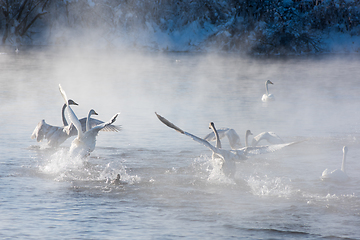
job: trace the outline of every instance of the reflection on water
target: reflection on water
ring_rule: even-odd
[[[0,177],[1,238],[41,238],[66,232],[66,238],[179,238],[226,238],[233,237],[286,239],[336,237],[358,238],[359,234],[360,181],[359,144],[359,63],[358,56],[296,57],[285,59],[247,59],[229,55],[130,53],[119,52],[97,53],[39,51],[10,55],[0,55],[0,105],[2,130],[0,139],[3,156],[1,160]],[[95,150],[87,160],[70,158],[67,154],[71,138],[58,149],[48,149],[45,143],[38,143],[29,137],[41,118],[51,125],[61,126],[61,109],[63,102],[58,89],[59,82],[66,89],[67,95],[80,105],[72,107],[80,119],[92,108],[99,112],[98,119],[107,120],[117,112],[121,112],[116,123],[123,125],[120,133],[99,133]],[[274,131],[286,142],[307,140],[270,154],[255,156],[243,162],[236,163],[236,173],[233,180],[225,176],[207,148],[163,125],[155,116],[155,111],[171,120],[184,130],[201,137],[209,133],[208,124],[212,120],[218,128],[229,127],[237,131],[243,144],[246,129],[250,129],[255,135],[264,131]],[[341,167],[342,148],[345,144],[349,149],[346,170],[351,179],[343,184],[323,182],[319,179],[324,168],[332,170]],[[276,101],[263,104],[261,97],[265,91],[264,84],[267,78],[274,82],[269,91],[275,95]],[[127,184],[122,186],[108,184],[119,172]],[[222,142],[224,148],[231,149],[225,138]]]

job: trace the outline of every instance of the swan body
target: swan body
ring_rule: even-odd
[[[264,95],[263,93],[262,100],[264,102],[274,101],[275,99],[274,95],[269,93],[268,86],[268,84],[274,84],[269,80],[268,79],[265,83],[265,88],[266,92]]]
[[[343,148],[343,155],[341,169],[337,169],[331,172],[327,169],[324,170],[321,177],[322,180],[326,180],[338,182],[343,182],[348,180],[349,178],[346,173],[345,170],[346,154],[347,156],[348,149],[345,145]]]
[[[105,127],[115,122],[117,117],[119,113],[115,114],[110,120],[109,122],[103,123],[94,127],[89,130],[89,124],[87,131],[83,133],[81,124],[79,120],[71,108],[69,104],[67,104],[68,114],[70,120],[77,130],[78,135],[73,141],[70,148],[69,152],[71,156],[78,156],[85,157],[89,155],[95,148],[96,142],[96,137],[99,131]],[[65,92],[59,83],[59,90],[65,101],[67,103],[67,97]],[[96,114],[96,113],[92,108],[88,115],[88,121],[91,115]]]
[[[68,126],[68,125],[64,116],[65,109],[67,105],[65,104],[64,103],[62,110],[62,121],[63,119],[64,126],[61,127],[57,126],[53,126],[49,124],[46,123],[44,119],[40,121],[34,130],[31,136],[31,139],[36,139],[38,143],[39,142],[41,142],[44,138],[48,140],[47,144],[51,147],[57,147],[70,137],[74,135],[74,131],[77,130],[71,126]],[[78,105],[77,103],[70,99],[68,101],[69,106],[70,105]]]

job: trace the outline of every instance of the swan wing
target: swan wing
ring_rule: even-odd
[[[191,138],[195,141],[203,145],[208,148],[214,152],[218,153],[217,148],[212,145],[207,141],[190,133],[184,131],[169,121],[165,118],[161,116],[155,112],[156,115],[161,122],[167,126],[175,130],[180,133],[190,137]]]
[[[263,154],[274,152],[288,146],[293,145],[304,141],[301,141],[297,142],[293,142],[282,144],[268,145],[264,146],[246,147],[242,149],[246,149],[247,155],[248,156]]]
[[[80,139],[83,135],[82,128],[81,129],[81,124],[77,117],[68,103],[68,99],[65,92],[62,88],[60,84],[59,85],[59,89],[61,94],[64,99],[66,104],[67,104],[67,113],[70,120],[74,125],[76,128],[78,132],[78,136]]]
[[[220,139],[221,139],[227,136],[227,131],[231,130],[228,128],[219,128],[221,129],[217,129],[217,131],[219,135]],[[212,130],[212,132],[206,135],[203,139],[207,141],[215,141],[216,139],[215,134]]]
[[[53,147],[57,147],[70,137],[70,127],[59,127],[50,125],[45,122],[45,120],[43,120],[38,123],[31,136],[32,139],[36,139],[38,143],[39,141],[40,143],[43,139],[47,139],[48,141],[48,145]]]
[[[217,129],[220,139],[224,138],[225,136],[228,138],[231,149],[235,150],[240,148],[242,147],[239,136],[234,129],[226,128],[220,128],[222,129]],[[215,141],[216,139],[214,132],[212,132],[210,133],[204,137],[204,140],[211,141]]]
[[[253,138],[252,142],[252,146],[256,146],[260,141],[265,140],[272,144],[283,144],[284,142],[276,133],[272,132],[262,132]]]
[[[121,126],[119,125],[106,125],[105,127],[100,130],[102,131],[106,131],[111,132],[109,131],[116,132],[117,132],[121,130]],[[104,123],[103,121],[97,119],[91,118],[90,119],[90,128],[92,128],[98,125],[100,125]],[[79,120],[81,124],[83,132],[87,131],[86,130],[86,122],[87,118],[83,118]]]
[[[104,122],[92,128],[88,131],[86,133],[90,134],[94,134],[95,136],[97,135],[99,131],[109,126],[116,121],[116,119],[120,113],[118,113],[114,115],[108,122]]]

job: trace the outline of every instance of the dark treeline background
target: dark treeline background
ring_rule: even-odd
[[[226,0],[222,1],[212,0],[69,0],[0,0],[0,32],[2,45],[65,44],[69,42],[75,33],[91,33],[93,37],[101,38],[110,45],[116,47],[117,39],[135,35],[141,32],[153,33],[158,32],[169,34],[175,31],[181,31],[192,26],[199,32],[205,29],[208,34],[202,37],[200,44],[194,45],[192,49],[199,50],[209,47],[221,50],[241,51],[249,53],[265,53],[270,54],[285,53],[322,52],[326,47],[323,43],[324,36],[331,33],[343,33],[349,36],[360,36],[360,0],[311,0],[307,1],[287,0],[257,0],[253,1],[237,0]],[[73,34],[58,34],[59,29],[65,29]]]

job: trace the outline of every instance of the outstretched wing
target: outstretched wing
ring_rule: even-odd
[[[218,149],[212,145],[207,141],[190,133],[184,131],[169,121],[165,118],[155,112],[156,115],[161,122],[167,126],[175,130],[180,133],[190,137],[191,138],[195,141],[203,145],[208,148],[214,152],[217,152]]]
[[[103,131],[110,131],[117,132],[121,130],[121,126],[119,125],[106,125],[105,127],[100,130]],[[94,128],[95,126],[103,124],[104,122],[100,120],[92,118],[90,118],[90,128]],[[87,118],[83,118],[79,120],[81,124],[83,132],[87,131],[86,130],[86,122]]]
[[[217,129],[220,139],[224,138],[225,136],[227,137],[229,141],[230,147],[234,150],[238,149],[242,147],[239,135],[238,135],[234,129],[226,128],[220,128],[222,129]],[[216,139],[214,132],[212,132],[210,133],[204,137],[205,140],[210,141],[215,141]]]
[[[263,154],[274,152],[288,146],[293,145],[304,141],[299,141],[297,142],[293,142],[281,144],[270,145],[262,146],[249,147],[245,147],[242,149],[246,149],[247,153],[247,156],[249,156]]]
[[[31,136],[31,139],[36,139],[38,143],[39,142],[40,142],[44,139],[48,139],[48,145],[54,147],[56,147],[63,143],[63,142],[71,136],[70,131],[71,127],[70,126],[64,127],[59,127],[50,125],[45,122],[45,120],[43,120],[38,123]]]
[[[120,113],[115,114],[108,122],[104,123],[106,122],[104,122],[98,125],[97,125],[89,130],[89,131],[86,132],[86,135],[92,135],[96,136],[97,135],[99,131],[108,126],[109,126],[116,121],[116,119]]]
[[[252,142],[252,146],[256,146],[261,140],[267,140],[269,143],[274,144],[283,144],[284,142],[276,133],[272,132],[262,132],[253,138]]]

